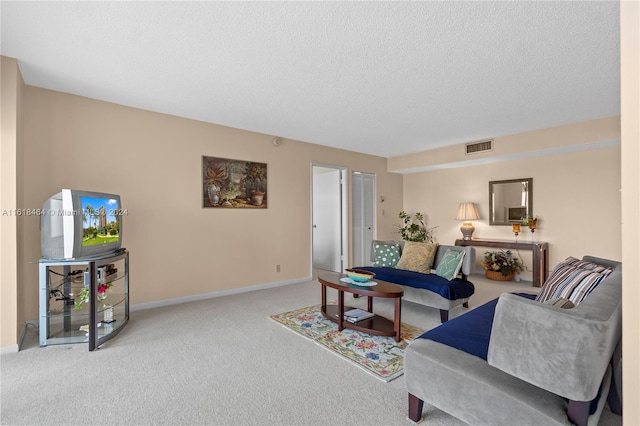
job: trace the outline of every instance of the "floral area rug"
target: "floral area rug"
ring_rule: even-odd
[[[375,336],[346,328],[339,332],[337,324],[325,318],[320,311],[320,305],[315,305],[280,314],[273,315],[269,317],[287,328],[312,340],[353,363],[378,378],[386,382],[393,380],[403,374],[403,358],[404,350],[410,341],[421,335],[424,331],[412,326],[403,323],[401,327],[401,341],[397,342],[391,337]]]

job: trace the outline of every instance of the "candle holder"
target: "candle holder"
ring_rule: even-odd
[[[533,219],[534,218],[530,219],[529,218],[528,225],[532,234],[532,241],[534,241],[534,233],[537,227],[537,218]]]
[[[521,225],[519,223],[515,223],[513,224],[512,225],[513,232],[515,235],[515,240],[517,243],[517,238],[519,234],[521,229]]]

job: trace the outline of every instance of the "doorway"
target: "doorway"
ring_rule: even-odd
[[[346,223],[347,212],[346,193],[346,169],[335,166],[313,164],[312,170],[312,268],[338,272],[343,272],[347,250]]]
[[[375,215],[375,174],[353,171],[352,176],[352,230],[353,266],[367,266],[372,265],[371,256],[371,244],[376,234]]]

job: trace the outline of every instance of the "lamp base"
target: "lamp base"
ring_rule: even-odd
[[[472,224],[471,222],[464,222],[460,228],[461,231],[463,235],[463,240],[470,240],[472,239],[472,235],[475,230],[475,228]]]

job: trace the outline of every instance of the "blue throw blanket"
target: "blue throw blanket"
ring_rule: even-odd
[[[376,274],[375,278],[380,280],[416,288],[429,290],[449,300],[455,300],[463,298],[467,298],[474,294],[475,288],[471,282],[458,278],[449,281],[435,274],[428,274],[389,267],[377,267],[365,266],[356,268],[373,272]]]
[[[452,347],[470,354],[481,358],[486,361],[487,359],[489,343],[494,314],[498,299],[495,299],[437,327],[422,334],[419,338],[429,339]],[[519,293],[515,294],[534,300],[536,296],[535,294]]]

